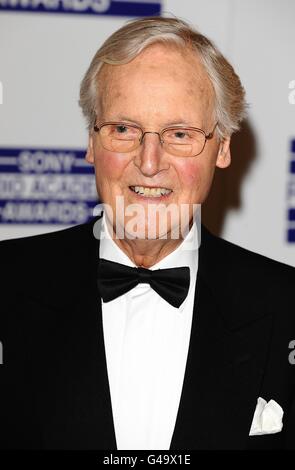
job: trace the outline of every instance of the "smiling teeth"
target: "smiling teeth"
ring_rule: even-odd
[[[131,186],[131,190],[132,189],[138,194],[145,196],[153,197],[157,197],[171,193],[172,191],[171,189],[161,188],[151,188],[140,186]]]

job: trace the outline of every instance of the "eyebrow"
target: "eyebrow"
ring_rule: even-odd
[[[174,126],[179,126],[196,127],[196,126],[189,122],[184,120],[179,119],[177,120],[166,122],[163,126],[163,128]],[[118,114],[117,119],[110,119],[111,121],[113,120],[119,122],[123,121],[124,122],[140,126],[140,127],[144,127],[142,122],[130,119],[130,117],[123,115],[119,115]]]

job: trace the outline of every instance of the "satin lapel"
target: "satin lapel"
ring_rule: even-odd
[[[262,315],[249,323],[239,325],[237,321],[232,329],[224,320],[229,306],[220,304],[220,300],[214,290],[214,280],[208,284],[208,279],[204,278],[203,262],[201,259],[196,286],[196,293],[190,343],[182,393],[175,428],[170,447],[171,451],[177,449],[246,449],[246,444],[261,384],[265,361],[266,361],[272,321],[271,315]],[[222,277],[218,280],[222,285]]]
[[[43,415],[42,424],[42,439],[44,448],[81,449],[116,449],[116,442],[113,421],[103,333],[101,300],[98,294],[96,282],[96,271],[98,255],[98,244],[91,232],[89,239],[79,241],[89,245],[81,259],[65,286],[64,302],[59,305],[58,310],[49,312],[47,325],[43,322],[43,326],[46,331],[44,338],[50,338],[46,342],[39,345],[42,362],[39,369],[38,386],[36,397]],[[51,322],[52,315],[56,316],[58,320]],[[56,324],[60,327],[49,330],[51,326]],[[43,403],[39,403],[42,397]]]

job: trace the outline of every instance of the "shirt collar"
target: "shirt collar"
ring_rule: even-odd
[[[199,237],[197,224],[195,221],[191,228],[180,245],[176,249],[150,268],[151,270],[187,266],[190,268],[190,286],[189,290],[191,290],[195,284],[195,283],[191,281],[196,279],[198,267],[198,255]],[[101,220],[101,232],[99,253],[99,257],[105,259],[132,267],[137,267],[133,262],[112,239],[108,229],[104,213]],[[186,299],[179,308],[181,311],[186,302]]]

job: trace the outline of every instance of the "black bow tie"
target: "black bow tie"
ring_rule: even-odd
[[[100,259],[98,266],[98,288],[104,302],[110,301],[124,294],[140,283],[149,283],[152,288],[163,298],[173,306],[178,308],[182,304],[186,297],[188,292],[190,281],[190,271],[188,267],[182,267],[152,270],[144,268],[131,267],[104,259]]]

